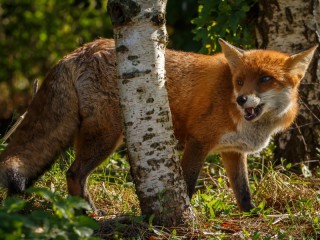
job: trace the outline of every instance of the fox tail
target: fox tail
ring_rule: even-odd
[[[20,126],[17,129],[10,143],[0,157],[0,185],[8,189],[8,194],[13,194],[22,192],[29,186],[51,166],[59,153],[68,147],[76,133],[80,123],[79,116],[78,98],[72,75],[72,70],[68,66],[67,61],[60,61],[48,74],[39,90],[33,99],[29,107],[26,115]]]

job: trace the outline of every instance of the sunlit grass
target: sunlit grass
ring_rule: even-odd
[[[290,165],[283,163],[279,165],[272,164],[272,146],[258,156],[252,156],[249,160],[250,186],[256,207],[251,215],[239,212],[232,192],[228,185],[228,181],[225,171],[220,162],[219,156],[210,156],[207,160],[198,181],[197,190],[192,199],[192,204],[195,214],[194,222],[190,225],[167,229],[150,225],[152,221],[148,223],[143,222],[140,213],[139,203],[130,174],[130,168],[124,153],[120,152],[114,154],[92,173],[89,179],[88,188],[97,207],[106,213],[105,217],[94,216],[101,224],[100,230],[96,232],[96,236],[106,239],[127,239],[131,237],[135,239],[139,238],[154,239],[316,239],[320,237],[320,178],[316,170],[311,177],[306,178],[290,171]],[[35,186],[47,187],[53,191],[58,192],[63,196],[67,196],[67,189],[65,177],[65,173],[74,160],[74,152],[70,150],[59,158],[50,171],[46,172],[37,182]],[[0,197],[5,195],[2,190]]]

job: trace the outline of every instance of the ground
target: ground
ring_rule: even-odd
[[[228,186],[228,181],[218,156],[209,156],[198,181],[197,190],[192,199],[192,204],[195,216],[191,223],[187,225],[169,229],[152,225],[152,218],[144,222],[140,214],[139,204],[129,171],[129,165],[126,160],[125,150],[116,153],[106,160],[90,177],[89,188],[97,207],[106,213],[103,217],[91,213],[89,215],[98,221],[100,228],[93,233],[95,237],[106,239],[316,239],[320,237],[320,173],[319,169],[305,175],[294,173],[292,165],[283,163],[275,166],[271,164],[272,152],[272,145],[260,155],[250,157],[249,161],[251,189],[256,207],[252,213],[248,214],[239,212],[231,190]],[[66,154],[60,157],[52,169],[43,176],[36,184],[37,186],[46,187],[61,194],[62,196],[66,195],[65,172],[75,156],[70,149]]]

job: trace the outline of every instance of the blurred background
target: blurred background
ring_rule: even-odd
[[[11,122],[24,112],[31,99],[32,82],[36,79],[43,80],[48,70],[60,59],[69,52],[85,43],[101,37],[112,38],[112,26],[106,10],[107,0],[39,0],[35,1],[29,0],[0,0],[0,131],[1,137],[7,131]],[[191,22],[198,14],[198,2],[191,0],[169,1],[167,7],[167,27],[170,38],[168,47],[181,50],[192,51],[199,51],[202,43],[194,40],[194,35],[191,31],[193,27]]]

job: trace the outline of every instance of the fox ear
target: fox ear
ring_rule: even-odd
[[[241,59],[244,53],[244,50],[238,48],[232,45],[220,38],[218,39],[219,43],[226,58],[231,69],[231,71],[233,71],[238,67],[242,60]]]
[[[289,72],[293,75],[297,75],[301,80],[304,77],[305,73],[306,72],[316,50],[318,46],[314,46],[314,47],[299,53],[291,55],[287,61],[287,64]]]

